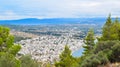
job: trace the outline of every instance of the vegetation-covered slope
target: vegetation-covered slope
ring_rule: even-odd
[[[78,60],[72,59],[74,57],[69,57],[68,59],[68,56],[65,56],[61,57],[62,54],[63,56],[63,53],[67,55],[71,56],[69,52],[66,52],[66,47],[65,49],[60,56],[60,60],[61,59],[68,60],[66,61],[61,60],[56,64],[57,66],[55,67],[71,67],[69,66],[74,67],[106,67],[104,66],[111,67],[113,65],[115,66],[115,64],[111,64],[112,63],[119,63],[120,61],[120,23],[117,17],[113,22],[112,20],[110,14],[108,18],[107,19],[107,20],[102,29],[102,36],[98,38],[96,38],[95,39],[94,32],[93,30],[90,30],[84,40],[85,45],[83,46],[84,50],[83,55],[79,58],[75,58]],[[96,43],[94,41],[96,39],[99,41]],[[66,62],[70,63],[71,64],[66,64]],[[72,65],[75,64],[74,66]]]

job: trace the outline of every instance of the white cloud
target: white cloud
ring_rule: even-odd
[[[21,15],[17,15],[15,12],[11,11],[7,11],[3,13],[2,12],[2,16],[0,13],[0,19],[3,20],[8,20],[15,19],[28,18],[43,18],[39,16],[33,16]]]
[[[81,0],[22,0],[24,1],[18,0],[3,0],[3,1],[1,0],[0,3],[1,3],[0,6],[0,15],[3,16],[9,16],[4,18],[6,19],[9,18],[11,19],[18,18],[32,17],[43,18],[51,18],[56,17],[54,18],[61,17],[84,17],[82,16],[87,17],[93,17],[93,16],[97,17],[102,16],[106,16],[110,13],[112,13],[113,16],[120,16],[120,12],[119,14],[120,8],[120,3],[119,5],[120,1],[118,0],[83,0],[85,1]],[[3,15],[4,14],[6,15]]]

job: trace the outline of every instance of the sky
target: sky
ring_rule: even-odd
[[[81,17],[83,18],[88,17],[86,18],[91,17],[89,18],[94,17],[105,17],[109,15],[107,14],[111,13],[112,16],[115,17],[117,16],[118,18],[120,15],[120,0],[0,0],[0,20],[11,20],[15,19],[30,18],[41,18],[39,19],[44,18],[81,18]]]

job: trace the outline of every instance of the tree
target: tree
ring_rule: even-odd
[[[85,54],[85,55],[90,53],[90,50],[92,50],[95,44],[94,41],[95,40],[94,35],[94,31],[91,29],[90,29],[87,35],[84,40],[85,46],[83,46],[84,50],[83,54]]]
[[[9,28],[0,26],[0,67],[20,67],[20,63],[19,60],[15,58],[16,55],[19,50],[20,50],[21,46],[19,45],[14,45],[14,38],[11,34],[10,36],[9,30],[10,32]]]
[[[20,59],[16,57],[16,55],[21,48],[21,46],[16,44],[14,44],[14,38],[11,34],[10,36],[9,30],[10,32],[9,28],[0,26],[0,67],[38,67],[38,63],[31,58],[30,56],[26,56],[26,55],[21,57]]]
[[[93,50],[93,53],[97,54],[97,53],[101,51],[112,50],[112,46],[115,45],[116,42],[120,42],[118,41],[99,41],[95,46]]]
[[[109,14],[109,15],[106,22],[103,27],[102,30],[102,37],[99,39],[103,41],[106,40],[111,40],[111,36],[110,38],[111,34],[111,30],[110,32],[112,23],[111,14]]]
[[[21,48],[21,46],[19,45],[13,45],[15,46],[10,46],[12,47],[8,49],[8,53],[11,54],[13,54],[15,57],[16,55]]]
[[[55,66],[58,67],[78,67],[78,65],[77,58],[76,60],[73,56],[72,58],[71,51],[67,45],[66,45],[63,52],[60,54],[60,61],[55,63]]]
[[[108,18],[107,19],[107,20],[102,29],[102,37],[98,40],[102,41],[113,40],[120,40],[120,24],[118,18],[115,19],[113,23],[111,17],[111,16],[110,14]]]
[[[9,28],[0,26],[0,52],[6,52],[7,53],[8,52],[12,54],[13,52],[14,51],[15,51],[14,55],[17,54],[17,53],[20,49],[21,48],[20,45],[15,45],[14,42],[14,38],[11,34],[10,36],[9,30],[10,32]]]
[[[94,42],[94,35],[90,35],[89,31],[86,37],[84,42],[86,45],[84,46],[85,52],[83,54],[85,55],[81,56],[81,60],[83,61],[80,61],[80,67],[98,67],[100,65],[104,65],[108,63],[119,62],[120,62],[120,24],[118,18],[115,19],[113,23],[111,17],[111,16],[110,14],[108,18],[107,19],[107,20],[102,29],[102,35],[99,39],[98,37],[98,41],[95,45]],[[92,46],[91,48],[89,47]]]
[[[120,28],[120,24],[118,18],[116,18],[114,22],[112,24],[110,29],[111,35],[110,36],[110,40],[120,40],[120,32],[119,34]]]

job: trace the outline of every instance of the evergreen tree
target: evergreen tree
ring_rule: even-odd
[[[20,49],[21,48],[20,45],[15,45],[14,42],[14,38],[11,34],[10,36],[9,30],[10,32],[9,28],[0,26],[0,52],[5,52],[6,53],[10,52],[12,54],[14,51],[15,53],[14,54],[15,56]],[[14,48],[14,49],[13,50],[13,48]]]
[[[18,45],[14,45],[14,38],[11,34],[10,36],[9,30],[10,32],[9,28],[0,26],[0,67],[20,67],[20,63],[18,59],[15,58],[15,56],[20,49],[21,47]]]
[[[90,29],[87,35],[84,40],[85,46],[83,46],[84,50],[84,53],[85,55],[90,53],[90,50],[92,50],[95,44],[94,41],[95,40],[94,35],[94,31],[91,29]]]
[[[119,35],[120,35],[119,33],[120,29],[120,24],[118,18],[116,18],[114,22],[112,24],[110,29],[111,35],[110,36],[111,40],[119,40],[120,39]]]
[[[80,67],[98,67],[100,65],[104,65],[108,63],[111,63],[120,62],[120,24],[118,18],[115,19],[113,23],[110,14],[109,16],[107,19],[107,20],[102,29],[102,36],[101,36],[96,44],[94,44],[94,35],[89,33],[91,32],[89,31],[88,33],[84,41],[84,42],[86,45],[84,47],[84,55],[80,57],[82,58],[79,60],[83,60],[78,63],[80,63]]]
[[[102,29],[102,37],[99,39],[103,41],[106,40],[111,40],[111,30],[110,32],[112,23],[111,15],[112,14],[110,14],[107,19],[107,20]]]
[[[117,39],[120,40],[120,23],[118,17],[117,17],[114,22],[114,28],[113,26],[115,33],[116,31],[117,36],[115,36],[119,38]]]
[[[113,40],[120,40],[120,24],[118,19],[117,17],[113,23],[111,17],[111,16],[110,14],[106,22],[103,27],[102,32],[102,37],[98,40],[102,41]]]
[[[55,63],[55,66],[58,67],[78,67],[78,65],[77,58],[76,60],[73,56],[72,58],[71,51],[67,45],[66,45],[64,50],[60,55],[60,61]]]

